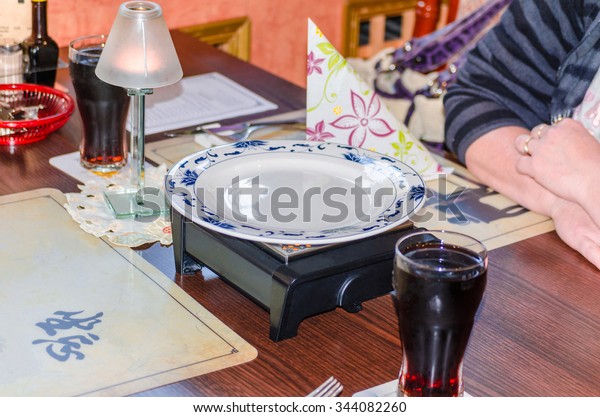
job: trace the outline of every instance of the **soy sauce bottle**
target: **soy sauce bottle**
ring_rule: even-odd
[[[48,35],[47,24],[47,0],[32,0],[32,33],[22,44],[25,67],[25,82],[29,83],[40,84],[53,87],[55,82],[59,48],[56,42]]]

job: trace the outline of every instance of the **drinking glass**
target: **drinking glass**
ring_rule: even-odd
[[[82,166],[98,174],[113,174],[127,163],[127,137],[125,127],[129,105],[129,98],[125,89],[104,82],[96,76],[95,70],[107,37],[103,35],[93,35],[74,39],[69,46],[69,69],[75,91],[77,104],[83,123],[83,135],[80,146],[80,161]]]
[[[399,331],[403,351],[402,364],[399,376],[398,392],[399,396],[463,396],[462,368],[464,356],[479,305],[483,296],[487,279],[487,250],[481,242],[464,234],[446,231],[420,231],[411,233],[401,238],[396,245],[393,280],[395,305],[399,320]]]

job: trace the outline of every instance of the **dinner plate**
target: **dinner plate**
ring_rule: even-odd
[[[165,187],[172,208],[195,223],[221,233],[249,240],[271,243],[296,244],[324,244],[345,242],[377,234],[393,228],[407,220],[424,202],[425,185],[418,173],[409,166],[393,158],[365,149],[333,143],[283,140],[251,140],[214,147],[188,156],[175,165],[167,175]]]

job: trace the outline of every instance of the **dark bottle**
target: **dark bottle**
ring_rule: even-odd
[[[53,87],[56,77],[56,71],[58,60],[58,53],[59,49],[57,43],[48,35],[47,26],[47,0],[32,0],[32,34],[22,44],[26,71],[24,80],[28,83],[40,84]]]

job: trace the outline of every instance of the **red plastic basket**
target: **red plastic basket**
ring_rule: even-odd
[[[50,87],[33,84],[0,84],[0,100],[3,104],[13,108],[42,105],[38,112],[38,118],[34,120],[16,120],[12,121],[0,120],[0,145],[17,145],[29,143],[41,140],[65,124],[73,112],[75,107],[74,100],[67,94]]]

